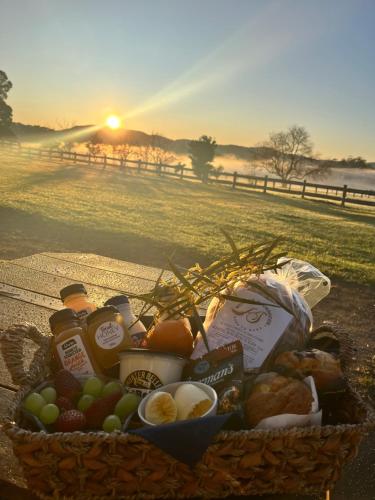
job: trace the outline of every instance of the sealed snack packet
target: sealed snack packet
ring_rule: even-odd
[[[191,360],[184,370],[184,380],[190,380],[202,382],[214,388],[218,394],[219,402],[219,408],[218,413],[225,413],[239,410],[241,406],[241,401],[243,389],[244,372],[243,359],[243,350],[241,342],[235,341],[211,351],[201,358],[195,360]]]

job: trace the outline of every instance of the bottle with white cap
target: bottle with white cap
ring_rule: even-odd
[[[136,317],[132,311],[129,301],[128,297],[124,295],[118,295],[120,296],[115,296],[107,300],[104,305],[106,306],[110,305],[115,307],[119,311],[123,318],[126,326],[127,327],[134,345],[139,346],[144,338],[146,337],[146,329],[140,319]]]

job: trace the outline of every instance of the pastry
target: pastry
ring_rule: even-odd
[[[288,378],[273,372],[269,372],[258,376],[254,383],[252,390],[245,404],[246,419],[249,426],[256,426],[259,422],[265,418],[283,414],[296,414],[305,415],[310,413],[313,399],[310,389],[304,382],[293,378]]]
[[[328,392],[340,390],[345,387],[344,377],[341,368],[339,359],[328,353],[317,349],[311,349],[313,350],[300,352],[296,351],[289,351],[282,353],[275,359],[274,367],[278,372],[282,367],[286,373],[293,371],[302,377],[312,375],[314,379],[316,387],[319,392]]]

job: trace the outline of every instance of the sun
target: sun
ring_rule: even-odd
[[[107,117],[106,122],[107,126],[112,129],[118,129],[121,125],[121,121],[119,117],[115,115],[111,115]]]

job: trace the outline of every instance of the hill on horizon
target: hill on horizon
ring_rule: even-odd
[[[36,125],[28,125],[20,123],[12,123],[10,129],[21,142],[42,142],[46,140],[50,141],[84,143],[93,140],[107,144],[123,144],[125,143],[136,146],[156,146],[179,155],[189,155],[188,143],[193,139],[171,139],[156,133],[149,134],[145,132],[131,129],[124,129],[113,131],[106,128],[93,132],[93,125],[79,125],[60,130],[56,130],[52,128]],[[252,146],[243,146],[232,144],[218,144],[216,152],[216,156],[233,156],[239,160],[250,161],[258,160],[267,153],[267,148]],[[313,162],[330,162],[330,167],[341,167],[340,160],[314,159]],[[375,168],[375,162],[368,161],[367,168]]]
[[[92,132],[93,125],[82,125],[60,130],[56,130],[52,128],[35,125],[28,125],[20,123],[13,123],[10,128],[21,142],[39,142],[52,139],[63,142],[67,140],[80,143],[85,143],[95,138],[99,141],[105,143],[125,143],[136,146],[156,145],[162,148],[177,154],[183,154],[187,155],[189,153],[188,144],[193,139],[172,139],[155,133],[149,134],[142,131],[127,129],[115,132],[104,129],[98,132]],[[232,155],[243,160],[254,160],[263,148],[249,147],[230,144],[224,145],[218,144],[217,151],[218,156]],[[81,132],[77,138],[73,137],[76,132]],[[83,132],[87,128],[87,135]]]

